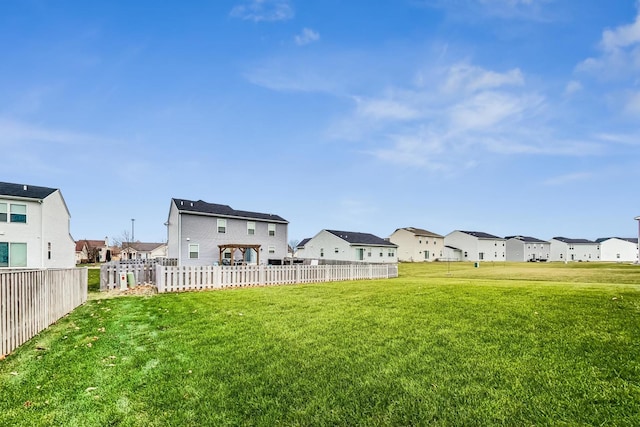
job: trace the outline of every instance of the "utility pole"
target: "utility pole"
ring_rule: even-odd
[[[638,221],[638,243],[637,241],[638,256],[637,263],[640,264],[640,216],[633,218]]]
[[[135,219],[132,218],[131,220],[132,224],[132,228],[130,229],[132,229],[131,238],[132,242],[135,242],[134,233],[134,223]]]

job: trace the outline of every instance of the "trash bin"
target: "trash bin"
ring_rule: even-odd
[[[120,289],[122,290],[126,290],[127,288],[127,277],[126,273],[120,273]]]
[[[480,262],[475,262],[474,265],[475,268],[478,268],[480,264],[478,263]]]
[[[129,287],[135,287],[136,285],[135,276],[133,272],[128,272],[127,275],[127,280]]]

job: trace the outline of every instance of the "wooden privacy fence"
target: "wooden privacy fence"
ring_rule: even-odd
[[[158,292],[172,292],[239,287],[248,286],[309,283],[390,278],[398,276],[398,264],[350,264],[348,265],[290,265],[270,266],[266,265],[244,266],[183,266],[179,267],[157,266],[155,275]]]
[[[30,339],[87,300],[87,268],[74,268],[73,269],[27,270],[16,270],[0,272],[0,355],[6,355],[22,344]]]

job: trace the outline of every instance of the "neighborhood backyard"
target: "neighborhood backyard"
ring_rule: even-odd
[[[117,296],[113,293],[99,293],[99,270],[89,269],[89,301],[0,361],[0,425],[147,426],[253,425],[630,425],[640,425],[640,266],[597,263],[481,263],[440,263],[400,264],[399,278],[267,287],[252,287],[218,291]]]

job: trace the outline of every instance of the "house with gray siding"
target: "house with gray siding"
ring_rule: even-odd
[[[505,239],[485,232],[456,230],[444,236],[444,245],[460,251],[461,257],[460,261],[505,261],[506,255]]]
[[[178,258],[178,265],[252,264],[280,263],[287,255],[288,222],[280,216],[273,214],[236,210],[227,205],[209,203],[201,200],[195,201],[175,198],[171,200],[167,224],[168,258]]]
[[[12,183],[0,182],[0,268],[26,268],[35,269],[58,268],[70,268],[75,266],[75,242],[70,233],[70,214],[65,201],[59,189]]]
[[[366,233],[345,231],[329,230],[324,229],[311,238],[305,239],[297,245],[296,257],[303,259],[329,260],[334,261],[378,263],[397,263],[397,245],[372,234]]]
[[[550,240],[551,261],[560,261],[564,262],[573,261],[583,261],[587,262],[600,260],[600,243],[586,239],[578,239],[562,237],[555,237]]]
[[[522,262],[531,261],[547,261],[550,257],[550,242],[528,236],[506,236],[506,261]]]

